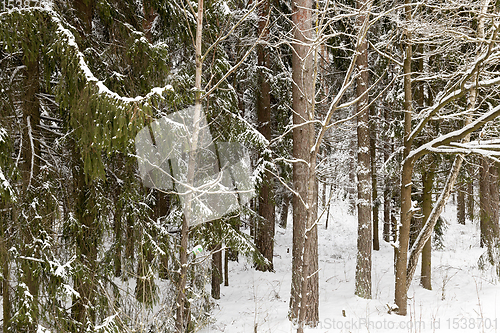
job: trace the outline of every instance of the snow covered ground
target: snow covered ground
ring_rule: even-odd
[[[354,296],[354,282],[356,258],[356,236],[357,224],[356,217],[348,214],[346,203],[332,203],[328,229],[325,231],[324,218],[319,228],[320,304],[320,325],[314,329],[305,329],[309,333],[341,332],[500,332],[500,285],[494,270],[480,271],[476,262],[483,251],[479,246],[479,228],[477,223],[472,224],[468,221],[465,226],[457,224],[455,206],[448,204],[443,215],[449,224],[445,236],[443,250],[433,250],[432,265],[432,291],[425,290],[419,284],[419,266],[409,293],[408,315],[404,317],[388,313],[388,304],[393,304],[394,294],[393,248],[382,240],[380,251],[373,251],[372,289],[373,300],[365,300]],[[275,256],[274,260],[275,273],[256,272],[244,258],[238,263],[231,262],[228,288],[221,285],[221,298],[213,311],[214,322],[200,332],[206,333],[225,332],[233,333],[256,332],[262,333],[266,332],[278,333],[295,331],[287,316],[290,291],[291,271],[292,229],[277,229],[276,234]]]

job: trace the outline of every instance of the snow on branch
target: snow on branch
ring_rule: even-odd
[[[64,40],[66,46],[73,50],[74,54],[78,60],[77,65],[88,83],[92,83],[96,85],[98,89],[98,94],[106,95],[108,97],[114,100],[129,104],[148,101],[152,97],[155,95],[162,97],[162,94],[167,91],[173,91],[173,88],[170,84],[163,87],[153,87],[150,92],[144,96],[128,97],[122,96],[106,87],[103,81],[99,80],[91,71],[85,59],[76,42],[75,37],[71,31],[65,27],[58,13],[52,9],[50,3],[44,2],[38,7],[14,8],[0,14],[0,18],[9,16],[15,13],[22,15],[29,15],[37,11],[48,16],[48,17],[56,26],[56,34],[63,42]]]
[[[466,136],[466,135],[475,131],[482,127],[486,123],[493,120],[499,116],[500,116],[500,105],[499,105],[484,114],[469,124],[460,129],[441,136],[427,143],[412,151],[407,157],[407,159],[416,159],[430,152],[439,152],[439,147],[451,144],[460,140]],[[488,141],[483,148],[479,142],[470,148],[479,149],[487,149],[491,150],[494,145],[496,149],[500,148],[500,144],[494,144],[490,141]],[[467,148],[467,144],[466,146],[462,148]]]
[[[470,90],[495,85],[500,83],[500,77],[488,80],[470,83],[471,84],[466,83],[476,75],[478,75],[480,69],[486,61],[492,57],[492,54],[497,55],[500,49],[499,47],[495,47],[495,42],[500,29],[500,25],[494,27],[494,31],[487,45],[485,52],[476,59],[473,65],[454,86],[459,86],[459,88],[437,99],[438,101],[432,106],[423,111],[424,117],[412,132],[409,137],[409,142],[416,138],[418,134],[422,131],[424,127],[435,114],[451,102],[463,96]]]

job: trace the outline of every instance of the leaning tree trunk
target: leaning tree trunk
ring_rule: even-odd
[[[423,228],[412,247],[408,262],[408,266],[406,274],[407,278],[405,289],[405,296],[410,285],[418,263],[418,259],[425,245],[430,239],[438,219],[444,209],[444,207],[451,194],[463,161],[463,156],[461,155],[456,156],[443,189],[428,219],[424,223]],[[468,138],[463,140],[468,140]]]
[[[405,295],[409,287],[417,266],[419,256],[430,239],[435,226],[440,215],[451,193],[457,178],[464,158],[461,154],[455,157],[455,158],[447,180],[439,198],[429,217],[424,223],[423,228],[412,247],[408,263]],[[467,109],[468,113],[465,123],[466,126],[472,123],[472,113],[476,106],[477,94],[477,90],[473,87],[469,93]],[[481,14],[478,21],[478,36],[480,40],[484,39],[484,18],[490,0],[482,0],[481,9]],[[462,140],[463,144],[470,141],[470,132]]]

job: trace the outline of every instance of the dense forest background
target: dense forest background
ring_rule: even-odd
[[[498,126],[500,73],[498,69],[500,17],[498,3],[491,0],[380,1],[376,0],[289,0],[197,0],[94,0],[1,1],[0,8],[0,243],[3,332],[194,332],[207,325],[222,283],[228,284],[228,266],[245,255],[256,270],[273,272],[275,226],[293,229],[289,317],[302,333],[305,324],[314,327],[319,322],[318,253],[318,223],[335,200],[348,200],[358,223],[355,295],[372,299],[372,254],[384,241],[394,246],[394,304],[389,311],[407,316],[407,293],[420,260],[421,286],[431,290],[432,239],[437,247],[445,228],[440,215],[451,194],[456,195],[458,223],[479,222],[483,252],[478,264],[500,270],[498,157],[500,150]],[[195,221],[197,216],[189,208],[199,194],[211,192],[204,186],[193,186],[199,168],[193,151],[200,150],[198,119],[204,118],[212,137],[207,144],[238,143],[249,157],[255,194],[249,201],[234,183],[215,182],[219,190],[228,186],[240,205],[217,219]],[[186,179],[172,179],[186,188],[185,194],[144,180],[136,137],[144,129],[151,130],[160,120],[186,110],[193,114],[193,127],[187,132]],[[221,151],[207,149],[208,159],[223,170]],[[168,163],[154,166],[167,174],[175,167]]]

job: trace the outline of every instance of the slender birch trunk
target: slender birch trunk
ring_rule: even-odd
[[[197,24],[195,46],[195,59],[196,63],[195,76],[195,103],[193,123],[193,131],[190,144],[189,158],[187,176],[187,184],[193,184],[194,182],[196,155],[196,151],[198,147],[198,140],[200,129],[200,122],[202,110],[202,67],[203,63],[202,52],[202,39],[203,17],[204,12],[203,7],[204,3],[203,0],[198,0]],[[187,256],[189,236],[189,223],[191,216],[191,200],[193,196],[192,189],[186,195],[186,200],[185,215],[182,224],[181,233],[180,256],[180,275],[177,296],[176,329],[178,333],[183,333],[186,329],[186,324],[190,318],[185,318],[186,314],[185,308],[187,300],[185,295],[186,289],[187,273],[188,269]]]

